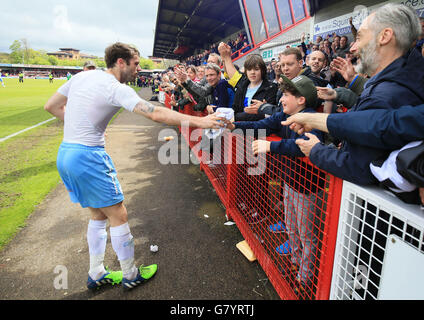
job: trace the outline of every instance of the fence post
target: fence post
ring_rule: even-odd
[[[330,175],[330,181],[329,185],[326,221],[323,233],[323,241],[326,245],[322,252],[320,267],[318,278],[316,298],[318,300],[328,300],[330,293],[334,260],[335,249],[336,245],[339,219],[343,186],[343,180],[332,175]]]
[[[233,134],[229,133],[231,138],[228,140],[230,144],[225,152],[228,152],[228,157],[229,163],[226,164],[227,168],[227,177],[226,200],[226,205],[225,203],[227,219],[232,221],[232,215],[231,211],[236,208],[236,181],[237,177],[236,146],[236,138]]]

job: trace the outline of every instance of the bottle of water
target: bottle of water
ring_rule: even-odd
[[[221,107],[216,110],[216,114],[218,117],[222,117],[228,119],[226,120],[231,120],[234,116],[234,110],[231,108],[227,108]],[[207,137],[211,139],[215,139],[219,136],[221,135],[224,130],[224,128],[220,128],[222,129],[207,129],[205,133]]]

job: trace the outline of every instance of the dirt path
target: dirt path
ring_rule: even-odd
[[[126,293],[116,287],[105,288],[91,294],[85,287],[88,268],[88,250],[86,239],[88,216],[87,211],[71,203],[63,184],[54,190],[29,218],[27,225],[0,253],[0,299],[126,299],[159,300],[186,299],[190,300],[215,299],[275,299],[279,298],[259,264],[248,262],[235,246],[242,238],[236,226],[225,226],[225,212],[205,174],[195,165],[162,165],[158,160],[158,151],[164,142],[158,141],[159,133],[165,126],[124,111],[116,119],[108,129],[106,149],[114,161],[124,193],[132,233],[135,239],[135,256],[138,264],[158,263],[159,268],[157,276],[143,286]],[[119,265],[110,243],[110,235],[106,252],[105,265],[118,270]],[[141,94],[145,98],[150,98],[150,89],[144,89]],[[156,254],[150,251],[150,245],[158,245],[159,250]]]

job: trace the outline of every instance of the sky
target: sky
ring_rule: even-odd
[[[26,39],[31,49],[52,52],[59,51],[59,48],[71,48],[78,49],[83,53],[95,55],[100,57],[104,57],[104,49],[109,45],[118,41],[135,45],[139,50],[142,57],[152,56],[158,4],[158,0],[50,0],[0,0],[0,52],[10,53],[10,46],[14,40]]]

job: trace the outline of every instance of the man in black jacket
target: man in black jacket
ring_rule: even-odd
[[[231,47],[226,44],[221,42],[218,48],[218,50],[224,63],[224,68],[230,79],[229,83],[235,88],[235,95],[232,108],[234,109],[236,121],[257,121],[266,117],[262,114],[258,113],[258,106],[251,103],[255,100],[264,101],[272,104],[276,104],[277,84],[270,82],[267,78],[267,69],[265,63],[260,55],[252,54],[248,56],[244,64],[245,74],[240,74],[236,69],[231,58]]]
[[[304,69],[302,75],[309,77],[314,83],[317,86],[321,87],[325,87],[330,83],[326,80],[325,80],[321,74],[326,62],[326,58],[323,52],[318,50],[309,54],[309,58],[308,67]]]

